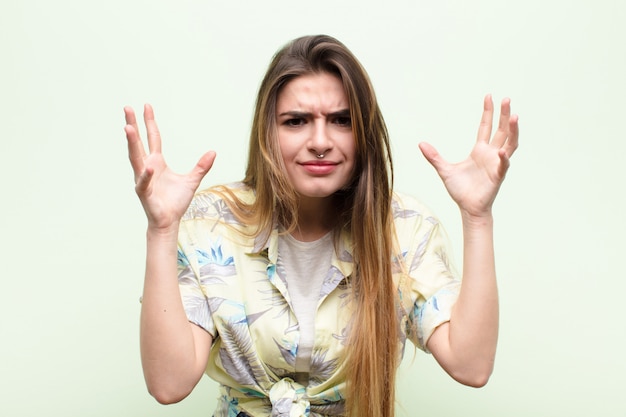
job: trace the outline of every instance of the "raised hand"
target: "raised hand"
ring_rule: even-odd
[[[519,131],[518,124],[518,116],[510,114],[510,99],[502,100],[498,129],[491,138],[494,108],[491,96],[487,95],[484,100],[484,108],[476,142],[468,158],[458,163],[449,163],[429,143],[421,143],[419,147],[425,157],[433,166],[442,180],[449,194],[459,206],[463,214],[475,217],[491,216],[491,208],[510,164],[509,160],[517,148]]]
[[[215,159],[215,152],[210,151],[204,154],[190,172],[186,174],[177,174],[168,167],[161,152],[161,137],[154,116],[153,108],[147,103],[144,108],[144,121],[147,133],[149,153],[146,153],[140,137],[134,110],[130,107],[124,108],[126,122],[125,131],[127,137],[129,157],[134,174],[136,192],[142,204],[148,219],[148,226],[157,229],[165,229],[178,226],[179,221],[190,203],[193,196],[203,178],[210,169]]]

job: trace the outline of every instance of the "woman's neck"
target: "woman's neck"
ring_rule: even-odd
[[[335,225],[336,219],[335,206],[332,198],[316,199],[305,198],[301,200],[298,215],[298,224],[291,234],[295,239],[304,242],[313,241],[319,239],[332,230]]]

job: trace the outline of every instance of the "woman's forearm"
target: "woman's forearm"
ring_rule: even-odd
[[[429,347],[444,369],[458,381],[471,386],[483,386],[488,381],[493,369],[498,335],[499,307],[495,268],[493,237],[493,219],[491,215],[479,218],[474,218],[464,215],[463,220],[464,252],[462,285],[458,300],[452,310],[450,322],[438,328],[429,343]]]
[[[144,374],[149,391],[159,402],[166,403],[176,402],[187,396],[199,380],[205,367],[211,340],[209,335],[203,330],[188,322],[181,299],[177,276],[177,227],[166,230],[155,230],[148,228],[147,241],[146,270],[141,313],[140,330],[141,355]]]

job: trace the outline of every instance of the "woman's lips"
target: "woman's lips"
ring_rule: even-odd
[[[309,161],[301,164],[302,167],[308,172],[315,175],[326,175],[332,173],[336,168],[338,164],[334,162],[330,161]]]

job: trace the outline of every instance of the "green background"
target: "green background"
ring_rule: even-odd
[[[624,184],[626,65],[626,3],[620,0],[430,1],[266,1],[2,0],[0,7],[0,228],[2,234],[0,309],[0,416],[211,416],[217,389],[206,377],[183,403],[161,407],[145,392],[138,347],[138,318],[144,259],[145,218],[134,192],[123,132],[123,106],[153,103],[164,139],[164,153],[174,170],[187,171],[205,150],[216,149],[218,158],[204,185],[234,181],[242,178],[255,91],[272,54],[285,42],[302,34],[325,33],[338,37],[361,59],[371,76],[392,135],[398,189],[421,198],[439,214],[453,241],[458,264],[461,260],[460,218],[436,175],[416,148],[419,141],[430,141],[451,161],[465,157],[474,142],[484,94],[492,93],[497,101],[508,95],[521,123],[521,142],[495,206],[498,271],[501,300],[501,334],[495,371],[488,385],[478,390],[460,386],[441,370],[432,357],[408,347],[399,377],[398,416],[625,416],[626,375],[624,309],[625,189]]]

